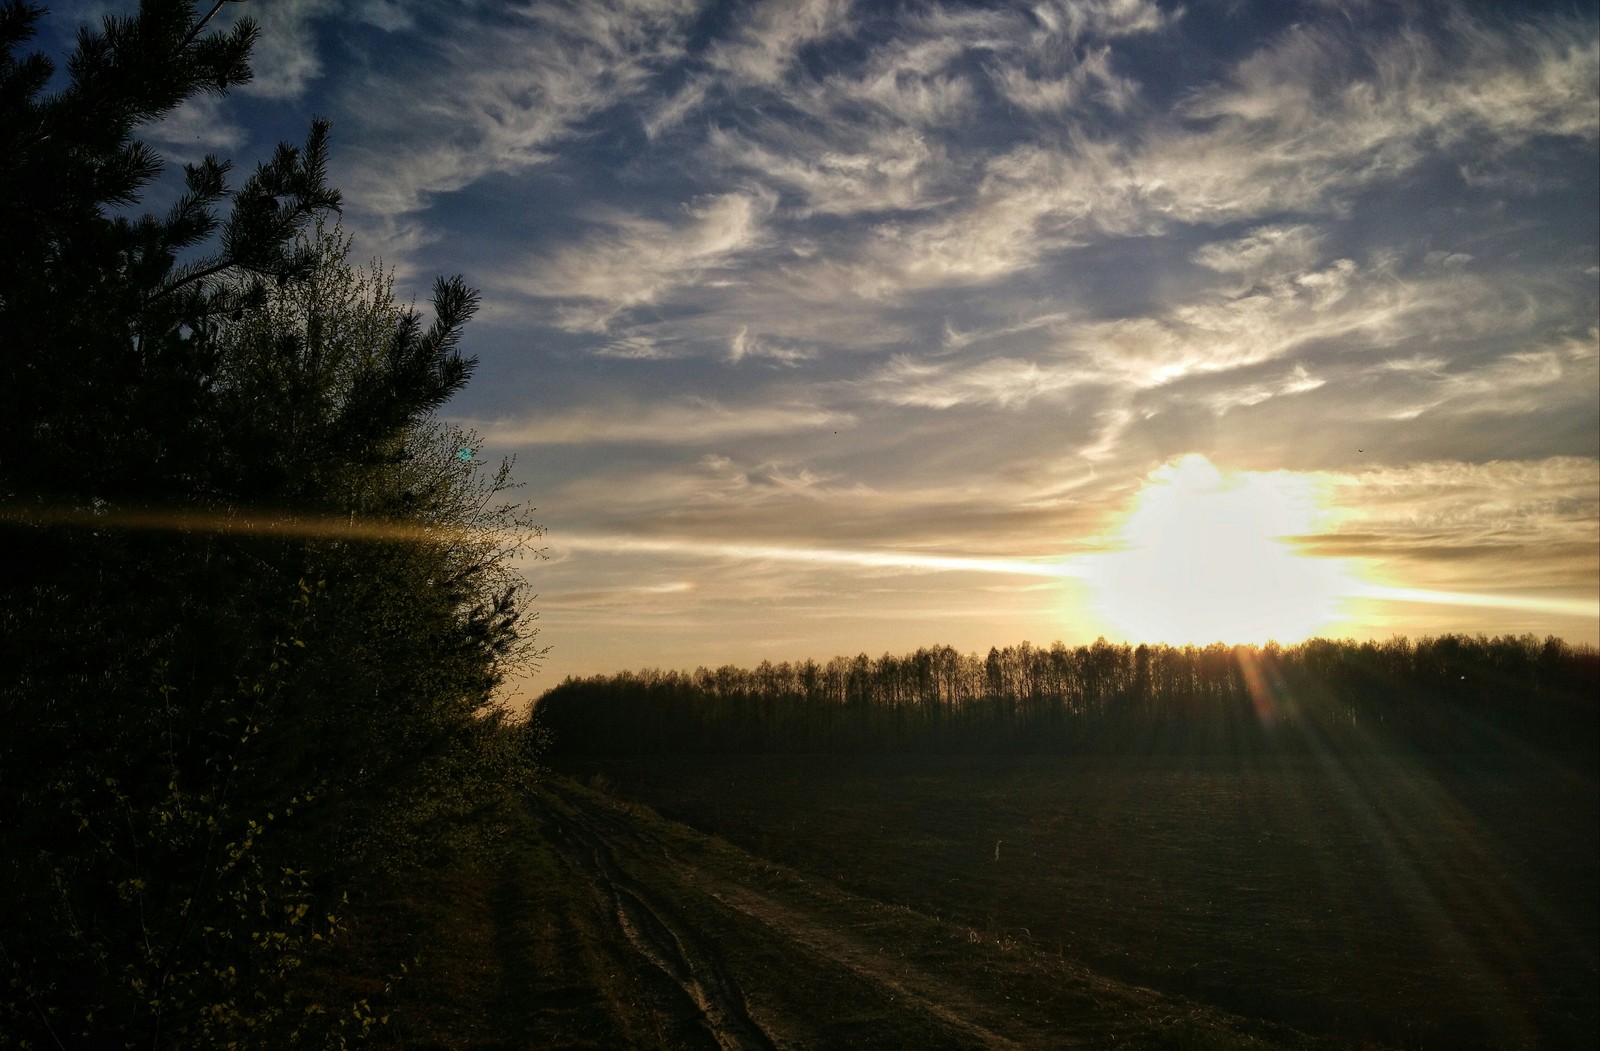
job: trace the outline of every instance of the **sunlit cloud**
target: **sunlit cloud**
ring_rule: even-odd
[[[558,314],[560,327],[575,331],[605,331],[611,320],[626,309],[656,302],[673,289],[704,278],[708,271],[727,268],[739,253],[755,247],[762,238],[761,220],[774,208],[772,197],[754,194],[728,194],[697,201],[686,207],[683,222],[671,223],[635,217],[617,217],[607,223],[608,233],[560,250],[551,257],[536,262],[526,278],[501,278],[501,287],[526,289],[530,294],[567,301]]]
[[[1392,419],[1410,420],[1429,414],[1525,415],[1593,404],[1592,391],[1600,386],[1600,356],[1596,352],[1596,337],[1593,329],[1583,336],[1570,336],[1540,348],[1510,351],[1477,366],[1462,368],[1442,359],[1414,358],[1383,363],[1382,370],[1400,374],[1408,383],[1375,405]]]
[[[816,356],[816,352],[810,349],[784,344],[752,333],[748,325],[742,325],[730,338],[728,360],[735,363],[749,359],[764,359],[791,366]]]
[[[1026,69],[1007,65],[998,68],[992,75],[998,89],[1009,103],[1032,115],[1043,116],[1064,113],[1087,100],[1100,102],[1115,110],[1125,110],[1137,93],[1136,83],[1112,71],[1110,46],[1093,50],[1060,75],[1036,75]]]
[[[1200,265],[1223,273],[1236,275],[1248,286],[1263,278],[1273,278],[1288,274],[1307,272],[1321,260],[1324,237],[1317,228],[1304,224],[1291,225],[1269,225],[1256,228],[1242,238],[1208,243],[1194,254],[1194,261]]]
[[[731,34],[711,48],[706,59],[709,65],[739,80],[755,84],[770,84],[782,81],[794,63],[801,48],[847,31],[850,0],[766,0],[754,6]]]
[[[1323,386],[1325,381],[1311,375],[1303,365],[1296,365],[1287,375],[1277,380],[1232,387],[1206,396],[1205,403],[1219,416],[1234,408],[1257,405],[1271,398],[1287,396],[1309,392]]]
[[[949,362],[920,362],[908,357],[897,357],[881,370],[863,381],[863,387],[873,399],[897,405],[944,409],[963,404],[992,405],[1004,408],[1022,407],[1037,397],[1071,391],[1097,378],[1092,370],[1042,366],[1034,362],[995,357],[973,365],[956,365]]]
[[[1066,149],[1030,144],[989,160],[980,192],[970,208],[920,228],[893,231],[893,243],[912,249],[906,280],[984,280],[1031,266],[1042,254],[1072,245],[1090,234],[1152,234],[1175,222],[1224,223],[1283,211],[1338,213],[1344,194],[1382,178],[1394,178],[1431,155],[1423,140],[1454,142],[1481,133],[1506,150],[1537,133],[1593,139],[1600,130],[1600,109],[1594,102],[1597,54],[1593,39],[1580,25],[1556,23],[1509,40],[1462,27],[1448,49],[1413,37],[1383,44],[1367,57],[1377,71],[1371,78],[1351,80],[1349,45],[1329,30],[1295,31],[1242,64],[1229,84],[1195,95],[1184,114],[1204,122],[1157,124],[1136,145],[1075,134]]]
[[[701,399],[678,403],[582,408],[560,414],[542,415],[526,420],[472,421],[471,426],[481,432],[485,442],[512,446],[634,442],[674,444],[691,444],[751,435],[776,434],[813,429],[850,427],[855,421],[851,415],[805,405],[737,407]]]
[[[731,169],[753,172],[766,182],[799,195],[799,214],[848,215],[863,212],[920,208],[934,203],[923,195],[944,158],[942,147],[909,129],[891,129],[880,134],[862,135],[857,143],[836,132],[829,134],[785,129],[765,142],[758,142],[735,131],[712,127],[706,143],[712,156]]]
[[[1600,617],[1600,598],[1574,598],[1533,596],[1503,593],[1475,593],[1389,586],[1376,584],[1358,584],[1347,591],[1351,597],[1379,599],[1385,601],[1450,606],[1468,606],[1496,610],[1525,611],[1591,618]]]

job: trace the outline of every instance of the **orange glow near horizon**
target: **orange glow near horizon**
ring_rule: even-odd
[[[1294,642],[1328,632],[1341,618],[1345,600],[1360,588],[1349,560],[1302,555],[1286,538],[1315,532],[1332,517],[1312,479],[1285,473],[1223,472],[1201,455],[1191,454],[1163,465],[1149,476],[1116,532],[1116,550],[1080,559],[1090,590],[1092,610],[1110,633],[1135,642],[1184,644]]]

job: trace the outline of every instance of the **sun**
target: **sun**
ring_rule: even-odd
[[[1290,473],[1222,472],[1201,455],[1191,454],[1163,465],[1148,477],[1119,528],[1113,551],[1084,559],[1083,573],[1089,583],[1093,608],[1110,634],[1133,641],[1174,644],[1297,642],[1324,631],[1338,619],[1351,579],[1341,560],[1303,556],[1284,538],[1313,532],[1327,515],[1312,480]]]

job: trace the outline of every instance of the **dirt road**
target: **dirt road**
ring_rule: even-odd
[[[1106,979],[1030,942],[1027,931],[977,931],[859,896],[767,862],[585,787],[552,776],[532,794],[529,805],[539,841],[520,880],[532,882],[532,894],[506,888],[517,915],[505,919],[519,934],[501,996],[505,1016],[522,1035],[510,1046],[744,1048],[1298,1047],[1314,1046],[1302,1035]]]

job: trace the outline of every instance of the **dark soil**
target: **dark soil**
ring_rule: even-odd
[[[1590,773],[1499,759],[1421,760],[1397,757],[959,759],[768,757],[569,762],[569,771],[784,868],[963,933],[973,943],[1083,966],[1109,979],[1352,1045],[1379,1043],[1415,1047],[1596,1047],[1600,968],[1600,789]],[[962,977],[963,996],[990,1005],[1009,982],[997,972]],[[1055,993],[1038,990],[1043,1018]]]

